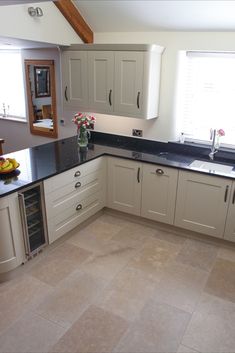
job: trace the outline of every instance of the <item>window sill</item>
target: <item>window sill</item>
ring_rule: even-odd
[[[12,121],[22,123],[27,124],[27,120],[22,118],[10,117],[6,117],[0,116],[0,120],[8,121]]]

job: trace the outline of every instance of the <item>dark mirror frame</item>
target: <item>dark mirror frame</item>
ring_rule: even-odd
[[[51,96],[50,87],[50,67],[42,66],[34,66],[35,87],[35,97],[38,98],[49,97]]]
[[[54,60],[25,60],[25,69],[26,87],[27,93],[28,109],[30,129],[31,134],[37,135],[54,138],[58,138],[58,130],[57,119],[56,102],[55,79],[55,75]],[[34,66],[34,74],[35,72],[35,68],[46,68],[49,70],[49,74],[50,84],[49,82],[50,90],[50,95],[41,95],[37,98],[51,97],[51,109],[53,113],[53,129],[49,129],[43,128],[41,129],[35,128],[34,124],[35,120],[34,109],[33,107],[31,85],[33,85],[36,94],[36,82],[34,83],[30,82],[30,66]]]

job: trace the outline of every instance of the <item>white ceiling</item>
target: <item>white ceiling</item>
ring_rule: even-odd
[[[154,1],[116,0],[75,0],[74,2],[77,6],[80,12],[94,32],[110,32],[170,31],[235,31],[235,0],[218,0],[217,1],[211,0],[203,1],[205,0],[158,0]]]
[[[26,3],[33,3],[40,2],[49,1],[53,1],[51,0],[0,0],[0,6],[17,5],[23,4]]]

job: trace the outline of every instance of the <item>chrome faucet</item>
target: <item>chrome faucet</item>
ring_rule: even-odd
[[[215,153],[219,150],[217,149],[216,148],[216,141],[217,129],[212,129],[211,127],[210,132],[210,140],[212,140],[211,151],[209,154],[209,156],[210,160],[214,160],[214,157]]]

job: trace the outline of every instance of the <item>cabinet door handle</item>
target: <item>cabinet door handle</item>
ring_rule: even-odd
[[[234,204],[235,202],[235,188],[234,190],[232,200],[232,204]]]
[[[18,193],[20,209],[20,215],[22,224],[23,236],[24,243],[25,247],[25,255],[29,257],[30,251],[29,235],[28,232],[27,219],[26,212],[24,194],[22,193]]]
[[[160,175],[163,175],[164,173],[164,171],[163,170],[159,168],[160,169],[156,169],[156,173]]]
[[[139,110],[140,106],[140,92],[138,92],[137,95],[137,107]]]
[[[112,106],[112,99],[111,101],[112,93],[112,89],[110,89],[109,94],[109,105]]]
[[[81,182],[77,182],[75,185],[75,188],[79,188],[81,186]]]
[[[140,182],[140,166],[137,171],[137,180],[139,184]]]
[[[66,85],[64,95],[65,96],[65,100],[68,101],[67,91],[68,87]]]
[[[76,171],[74,175],[74,177],[78,177],[82,174],[81,173],[80,171]]]
[[[225,191],[224,200],[224,202],[227,202],[227,199],[229,187],[227,184]]]
[[[79,203],[76,207],[76,211],[78,211],[82,209],[82,205],[80,204]]]

